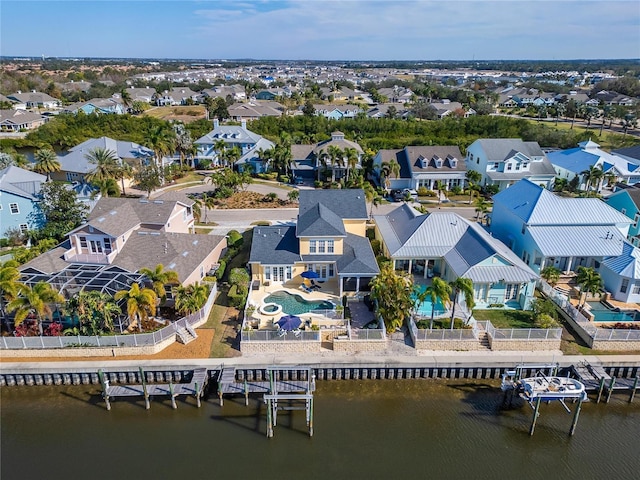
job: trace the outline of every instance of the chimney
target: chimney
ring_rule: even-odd
[[[213,124],[214,128],[218,128],[219,126],[219,122],[218,118],[214,118],[213,120]]]
[[[241,125],[242,129],[246,129],[246,120],[242,120]]]

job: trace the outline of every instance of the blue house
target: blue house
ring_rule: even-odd
[[[627,242],[624,242],[622,255],[606,259],[602,262],[599,272],[606,288],[616,300],[628,303],[640,303],[640,250]]]
[[[19,229],[24,232],[30,229],[39,228],[43,223],[39,214],[38,197],[42,184],[46,181],[46,176],[14,166],[10,166],[0,171],[0,237],[6,236],[8,230]]]
[[[395,269],[412,273],[417,281],[428,284],[433,276],[438,276],[447,281],[452,281],[460,277],[472,279],[476,308],[501,305],[506,308],[519,309],[528,309],[533,298],[538,275],[501,242],[489,235],[479,224],[467,220],[455,213],[437,211],[429,214],[422,214],[405,204],[386,215],[374,215],[376,238],[381,241],[385,255],[392,259]]]
[[[639,226],[640,214],[640,188],[636,187],[629,187],[618,191],[608,197],[605,202],[610,206],[628,217],[632,222],[627,235],[627,239],[636,247],[640,246],[640,230]]]
[[[503,242],[528,265],[536,272],[540,272],[545,266],[552,265],[566,272],[573,272],[580,266],[599,268],[601,263],[605,258],[618,256],[623,253],[623,247],[631,222],[628,218],[597,198],[570,198],[560,197],[528,180],[521,180],[510,188],[494,196],[494,204],[491,216],[491,231],[494,236]]]

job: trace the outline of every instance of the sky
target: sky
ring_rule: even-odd
[[[640,0],[605,1],[585,0],[513,0],[491,1],[469,0],[408,1],[402,0],[218,0],[214,1],[174,0],[142,0],[124,1],[102,0],[0,0],[0,55],[9,56],[166,58],[213,59],[366,60],[558,60],[583,59],[640,59]]]

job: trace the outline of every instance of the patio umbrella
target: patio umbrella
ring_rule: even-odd
[[[309,279],[315,279],[320,278],[320,275],[314,271],[310,270],[306,270],[308,271],[304,271],[301,275],[301,277]]]
[[[297,328],[301,325],[302,321],[300,317],[293,315],[285,315],[279,319],[276,323],[281,329],[286,330],[293,330]]]

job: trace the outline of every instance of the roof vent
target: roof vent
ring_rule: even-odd
[[[185,257],[190,253],[187,251],[186,251],[182,253],[182,256]]]
[[[153,203],[156,204],[162,204],[164,203],[163,200],[153,200]]]

